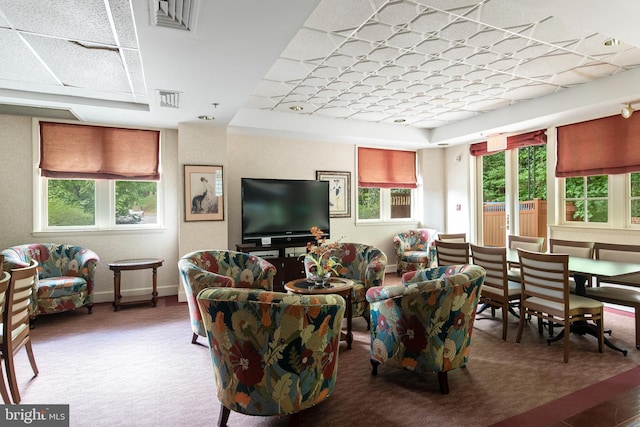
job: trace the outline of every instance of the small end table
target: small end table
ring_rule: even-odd
[[[114,311],[118,311],[120,306],[126,304],[131,304],[143,302],[145,300],[138,300],[122,301],[121,288],[121,271],[130,270],[152,269],[152,294],[151,303],[154,308],[157,304],[158,297],[157,286],[157,268],[163,265],[163,259],[150,258],[152,259],[132,259],[116,261],[108,264],[110,270],[114,271],[114,300],[113,305]]]
[[[287,282],[284,286],[285,290],[291,293],[309,295],[332,294],[336,294],[345,298],[346,302],[346,311],[345,315],[347,322],[347,329],[346,334],[341,333],[341,340],[345,340],[347,344],[347,349],[351,349],[353,340],[352,327],[353,284],[353,280],[342,278],[332,277],[329,283],[332,287],[320,288],[315,288],[313,284],[304,279],[299,279]]]

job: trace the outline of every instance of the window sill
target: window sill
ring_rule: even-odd
[[[153,228],[117,229],[102,229],[80,230],[63,230],[41,231],[34,231],[30,234],[34,237],[49,237],[53,236],[57,237],[74,236],[91,236],[119,235],[142,234],[158,234],[166,232],[166,227],[155,227]]]

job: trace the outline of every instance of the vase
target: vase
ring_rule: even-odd
[[[312,282],[315,288],[320,288],[329,287],[329,283],[331,275],[330,272],[320,275],[315,272],[308,272],[307,275],[307,279]]]

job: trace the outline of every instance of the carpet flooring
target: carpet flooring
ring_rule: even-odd
[[[468,367],[449,372],[450,395],[439,394],[436,374],[418,375],[380,365],[376,378],[370,374],[369,351],[369,333],[362,318],[354,319],[354,342],[351,350],[341,343],[337,384],[333,394],[325,401],[299,415],[302,426],[367,426],[372,424],[390,426],[550,426],[640,385],[640,352],[635,349],[633,315],[620,310],[606,309],[605,326],[613,330],[612,342],[630,351],[626,357],[607,348],[599,354],[594,337],[572,335],[569,364],[563,363],[561,341],[547,346],[545,338],[538,335],[535,323],[527,326],[521,343],[515,344],[518,318],[510,317],[508,341],[501,341],[501,322],[481,314],[476,321]],[[32,378],[26,354],[23,350],[16,355],[18,380],[24,404],[70,404],[70,426],[210,426],[216,423],[219,407],[214,388],[208,349],[202,345],[192,345],[187,305],[171,297],[161,298],[156,308],[149,305],[131,306],[114,313],[110,304],[97,304],[91,316],[83,310],[40,317],[31,333],[40,375]],[[231,412],[228,426],[286,426],[288,417],[251,417]]]

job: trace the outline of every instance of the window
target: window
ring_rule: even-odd
[[[629,176],[629,192],[630,220],[630,225],[640,225],[640,173],[630,173]]]
[[[416,153],[408,151],[389,150],[365,148],[358,148],[358,220],[384,221],[395,220],[411,220],[414,216],[413,210],[415,188],[417,188],[416,169]]]
[[[609,180],[607,175],[597,175],[595,176],[565,178],[565,217],[567,222],[606,223],[609,221]]]
[[[159,193],[159,132],[58,123],[40,122],[40,167],[34,171],[38,204],[35,219],[34,227],[36,231],[88,230],[101,230],[143,228],[154,228],[161,225]]]

